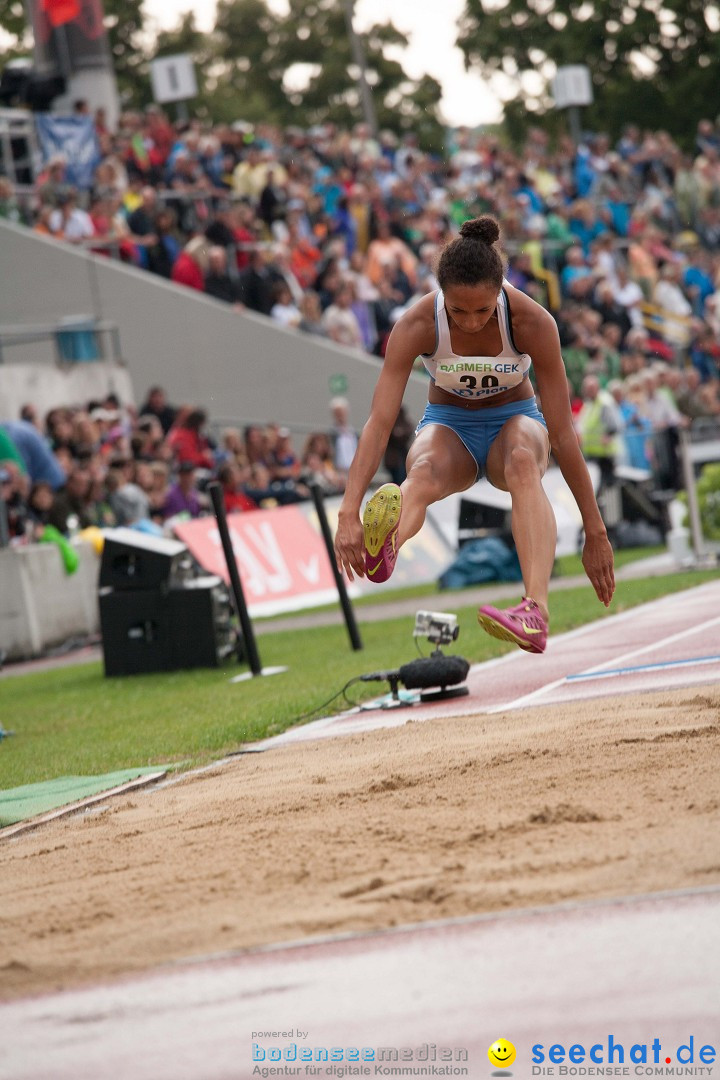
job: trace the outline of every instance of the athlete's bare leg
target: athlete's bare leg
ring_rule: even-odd
[[[525,595],[535,600],[546,620],[548,616],[548,590],[556,550],[557,528],[554,514],[541,482],[547,466],[549,443],[547,431],[540,423],[526,416],[518,415],[507,420],[491,447],[486,464],[487,478],[496,487],[510,492],[512,499],[512,513],[511,526],[525,586]]]
[[[430,424],[422,429],[411,446],[407,460],[407,477],[401,486],[403,501],[398,536],[399,547],[418,532],[424,523],[427,508],[430,504],[473,485],[477,477],[477,464],[457,434],[449,428],[440,425]]]

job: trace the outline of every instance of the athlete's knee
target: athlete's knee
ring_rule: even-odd
[[[536,454],[531,447],[521,443],[511,447],[505,459],[504,473],[506,482],[509,489],[535,481],[540,481],[541,473]]]
[[[431,492],[442,486],[443,480],[442,470],[438,468],[438,463],[428,456],[423,456],[412,462],[409,467],[406,481],[403,487],[413,489],[413,488]]]

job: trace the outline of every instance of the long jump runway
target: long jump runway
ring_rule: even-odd
[[[244,1080],[251,1077],[464,1076],[477,1080],[500,1075],[525,1080],[535,1076],[720,1076],[720,889],[713,887],[680,893],[524,910],[253,950],[173,965],[110,985],[17,1001],[0,1007],[0,1080]],[[544,657],[525,656],[520,651],[471,669],[469,698],[388,711],[378,709],[319,722],[261,744],[261,748],[430,717],[504,710],[616,693],[645,692],[720,681],[720,582],[713,582],[552,639]],[[487,1049],[497,1039],[510,1040],[518,1056],[510,1070],[497,1070],[488,1062]]]
[[[548,639],[547,651],[541,656],[530,655],[516,649],[497,659],[472,666],[467,681],[470,695],[432,704],[417,704],[389,709],[380,707],[329,717],[289,731],[257,745],[263,748],[405,724],[410,720],[499,712],[534,705],[550,705],[612,694],[628,694],[720,682],[720,580],[671,595]],[[465,639],[460,639],[452,651],[462,653]]]

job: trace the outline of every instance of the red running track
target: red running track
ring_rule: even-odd
[[[468,678],[469,696],[432,704],[417,704],[388,710],[377,708],[328,717],[289,731],[255,746],[264,748],[400,725],[408,721],[500,711],[532,705],[546,705],[611,694],[641,692],[720,682],[720,580],[677,593],[550,638],[543,656],[527,654],[517,648],[498,659],[472,666]]]

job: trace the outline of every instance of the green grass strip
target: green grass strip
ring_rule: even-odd
[[[251,742],[286,730],[302,715],[318,707],[353,678],[370,671],[397,667],[419,655],[412,634],[414,616],[362,624],[363,651],[352,653],[344,625],[273,633],[258,638],[263,665],[288,665],[288,673],[231,684],[230,677],[243,669],[230,660],[221,668],[106,679],[98,662],[0,680],[0,715],[4,727],[16,734],[0,740],[0,790],[66,775],[97,775],[125,768],[182,762],[181,768],[208,762]],[[636,605],[717,578],[716,572],[691,571],[667,576],[621,582],[609,610],[596,601],[590,586],[556,591],[551,594],[551,631],[557,634]],[[513,648],[482,633],[476,624],[476,607],[463,605],[463,592],[448,593],[443,608],[457,613],[461,630],[458,642],[446,651],[459,653],[473,663],[497,656]],[[352,701],[374,697],[388,688],[381,684],[358,684],[347,693]],[[318,716],[344,710],[348,706],[341,696]],[[425,656],[432,650],[428,642],[421,641]]]

